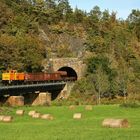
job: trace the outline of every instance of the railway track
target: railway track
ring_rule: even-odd
[[[65,87],[66,82],[62,81],[61,82],[51,83],[40,83],[36,84],[20,85],[16,85],[4,86],[0,85],[0,95],[9,94],[9,95],[13,95],[32,92],[37,91],[48,91],[55,90],[59,90],[63,89],[64,85]]]

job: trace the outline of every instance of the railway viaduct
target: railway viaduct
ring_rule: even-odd
[[[13,96],[13,95],[7,98],[5,102],[11,105],[15,105],[20,106],[25,104],[29,102],[31,102],[32,105],[42,105],[47,104],[49,105],[52,99],[58,98],[59,99],[67,98],[69,95],[72,88],[74,84],[73,82],[67,82],[64,87],[64,88],[58,91],[55,91],[55,90],[51,92],[47,90],[42,92],[34,93],[24,94],[26,95],[20,94],[22,96]],[[86,66],[80,58],[52,58],[54,59],[50,59],[49,61],[52,66],[52,69],[55,71],[66,71],[68,76],[70,77],[74,77],[78,80],[82,78],[84,75],[85,69],[86,71]],[[48,66],[48,61],[46,60],[44,60],[43,65],[46,70]]]

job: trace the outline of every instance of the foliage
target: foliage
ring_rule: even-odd
[[[100,7],[94,6],[89,13],[78,8],[72,9],[68,0],[0,0],[0,10],[1,8],[0,18],[0,70],[12,68],[22,71],[40,71],[42,68],[42,60],[47,57],[75,57],[79,56],[84,59],[87,65],[86,77],[76,83],[77,89],[75,87],[75,91],[84,95],[87,94],[98,95],[100,87],[102,87],[100,96],[109,95],[109,98],[115,98],[115,96],[120,95],[124,97],[128,96],[132,94],[139,96],[140,91],[139,87],[140,75],[140,10],[133,9],[127,20],[117,19],[115,11],[110,13],[108,10],[101,11]],[[85,56],[87,51],[89,55],[90,56]]]
[[[120,107],[129,108],[140,108],[140,105],[136,103],[124,103],[120,105]]]

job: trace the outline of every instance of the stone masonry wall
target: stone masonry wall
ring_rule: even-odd
[[[63,67],[70,67],[71,68],[77,73],[78,79],[82,78],[82,76],[83,76],[86,69],[86,64],[82,63],[84,62],[82,61],[77,58],[58,58],[54,59],[49,60],[52,62],[54,71],[56,71]]]

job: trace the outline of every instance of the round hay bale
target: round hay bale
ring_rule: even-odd
[[[4,117],[4,115],[0,115],[0,121],[2,121]]]
[[[102,126],[106,127],[117,128],[128,128],[129,127],[129,123],[127,119],[105,119],[104,121],[103,119]]]
[[[111,118],[107,118],[109,119],[104,119],[102,123],[102,126],[105,127],[110,127],[110,124],[115,120]]]
[[[13,118],[11,117],[13,116],[4,116],[2,120],[4,122],[11,122]]]
[[[74,105],[70,105],[69,108],[71,110],[75,109],[76,107]]]
[[[86,107],[85,105],[85,110],[87,110],[91,111],[93,109],[92,105],[87,105]]]
[[[129,126],[128,120],[126,119],[117,119],[113,121],[110,125],[111,128],[128,128]]]
[[[81,119],[82,115],[81,113],[76,113],[73,115],[73,119]]]
[[[16,114],[21,116],[24,115],[24,110],[18,110],[17,109]]]
[[[34,110],[30,111],[29,111],[28,115],[31,116],[32,116],[37,112]]]
[[[39,113],[34,113],[32,116],[32,118],[40,118],[41,114]]]
[[[55,118],[50,114],[45,114],[41,115],[41,118],[44,119],[49,120],[53,120]]]

